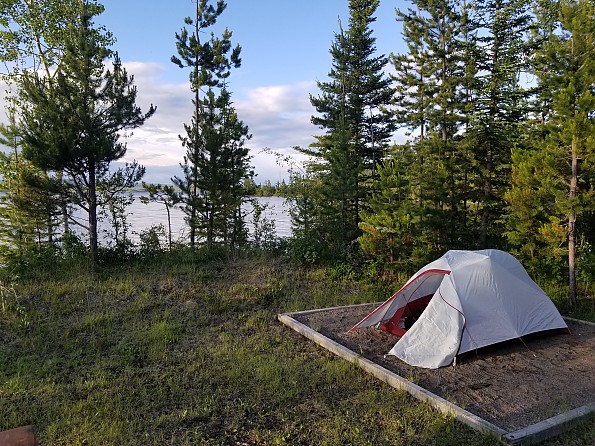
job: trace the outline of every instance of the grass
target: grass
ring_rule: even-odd
[[[573,307],[569,307],[568,287],[557,283],[546,283],[543,287],[544,291],[550,296],[563,315],[572,317],[577,319],[595,322],[595,291],[589,287],[579,287],[578,293],[579,297],[577,301]]]
[[[277,445],[484,445],[497,444],[495,439],[480,434],[364,373],[353,365],[332,355],[277,322],[276,313],[384,300],[396,285],[361,277],[343,268],[299,267],[280,257],[242,256],[231,259],[185,256],[105,268],[95,276],[72,264],[57,271],[39,271],[13,284],[0,286],[0,431],[33,423],[42,445],[165,445]],[[584,426],[549,444],[590,444],[593,437],[592,427]]]

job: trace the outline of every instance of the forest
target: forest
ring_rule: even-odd
[[[577,280],[588,284],[595,275],[593,173],[595,121],[594,6],[591,0],[569,1],[538,0],[412,1],[407,8],[394,11],[408,49],[405,53],[377,54],[372,26],[378,1],[351,0],[348,26],[337,31],[330,47],[332,61],[327,80],[317,82],[320,93],[311,95],[312,121],[321,131],[309,147],[294,147],[311,158],[305,165],[285,158],[291,181],[279,187],[290,205],[294,236],[287,248],[295,258],[309,257],[331,262],[355,257],[373,259],[388,270],[412,271],[450,249],[500,248],[513,252],[534,275],[546,271],[550,278],[568,281],[570,304],[576,300]],[[108,30],[94,25],[93,18],[104,10],[98,1],[12,1],[2,3],[2,59],[7,70],[1,75],[8,86],[8,123],[2,126],[1,191],[0,213],[3,263],[18,262],[40,250],[60,257],[69,245],[82,245],[94,265],[102,261],[97,235],[97,219],[110,221],[117,250],[135,250],[121,233],[130,199],[128,189],[141,181],[146,168],[135,162],[114,171],[109,165],[127,153],[121,134],[141,126],[155,111],[155,106],[143,111],[136,105],[136,87],[113,48],[114,38]],[[152,198],[170,206],[181,206],[187,217],[190,247],[205,246],[234,250],[248,245],[246,222],[240,205],[252,194],[274,195],[271,184],[255,189],[248,145],[251,134],[234,109],[229,88],[232,72],[241,66],[241,45],[232,45],[232,30],[206,39],[201,35],[224,16],[225,2],[200,1],[176,37],[172,62],[187,71],[194,110],[179,141],[186,150],[179,175],[171,179],[175,187],[145,185]],[[407,131],[407,143],[390,143],[396,130]],[[71,226],[80,225],[88,235],[88,243],[79,241]],[[71,218],[75,207],[89,216],[84,222]]]

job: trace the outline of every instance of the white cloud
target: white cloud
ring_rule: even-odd
[[[268,147],[276,150],[289,148],[297,145],[306,146],[313,140],[312,135],[317,129],[309,122],[313,110],[310,104],[308,95],[315,87],[314,83],[304,82],[293,85],[281,85],[260,87],[243,92],[243,97],[234,103],[239,115],[250,128],[253,138],[250,145],[256,148]]]
[[[275,182],[287,177],[287,166],[278,166],[274,156],[262,150],[267,148],[274,152],[286,155],[290,154],[297,159],[305,158],[293,150],[293,146],[307,147],[313,140],[312,135],[319,131],[309,122],[313,111],[309,101],[309,94],[317,89],[315,82],[302,82],[291,85],[272,85],[233,91],[232,99],[239,116],[249,128],[252,137],[246,144],[250,151],[257,176],[256,181],[261,182],[268,180]],[[161,179],[170,170],[171,176],[180,174],[179,163],[183,161],[185,151],[178,136],[184,133],[184,123],[189,122],[193,113],[192,96],[188,82],[174,83],[162,81],[166,69],[159,63],[123,62],[129,74],[133,75],[137,91],[137,103],[145,113],[153,103],[157,108],[156,113],[141,127],[132,131],[122,140],[127,143],[128,150],[123,162],[135,160],[147,167],[147,179],[151,182],[152,168]],[[0,122],[6,122],[6,116],[0,116]],[[0,103],[4,103],[4,98],[0,96]]]
[[[249,128],[252,138],[245,144],[251,149],[252,162],[258,175],[257,181],[269,180],[274,182],[287,177],[287,168],[277,165],[274,156],[261,151],[266,147],[283,154],[295,154],[291,147],[298,145],[305,147],[313,141],[312,135],[318,130],[309,122],[313,111],[309,101],[309,95],[316,87],[315,82],[302,82],[292,85],[281,85],[265,86],[233,92],[232,99],[239,116]],[[157,112],[146,123],[143,127],[136,130],[126,140],[128,145],[127,162],[135,159],[147,167],[147,174],[151,174],[151,166],[172,166],[173,170],[179,170],[178,165],[183,160],[184,150],[177,135],[184,134],[183,123],[190,121],[192,114],[192,94],[187,83],[163,83],[160,78],[164,71],[162,65],[134,62],[127,62],[125,65],[129,73],[134,75],[138,93],[137,101],[144,111],[152,104],[157,107]]]

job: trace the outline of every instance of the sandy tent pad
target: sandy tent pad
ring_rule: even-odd
[[[450,366],[432,370],[410,366],[396,358],[386,355],[397,340],[395,336],[373,328],[362,329],[351,333],[346,332],[378,304],[370,304],[290,314],[290,318],[380,366],[405,378],[424,389],[454,404],[509,433],[522,430],[561,414],[574,412],[580,414],[592,411],[595,406],[595,325],[567,319],[571,334],[561,331],[507,342],[470,353],[457,361],[456,367]]]

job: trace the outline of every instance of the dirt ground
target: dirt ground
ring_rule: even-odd
[[[595,401],[595,326],[567,320],[572,335],[565,331],[530,337],[499,344],[470,353],[458,359],[456,367],[451,366],[430,370],[411,366],[392,356],[384,356],[399,338],[371,327],[357,330],[353,333],[346,332],[376,306],[372,305],[349,307],[293,316],[298,321],[405,378],[510,432]]]

